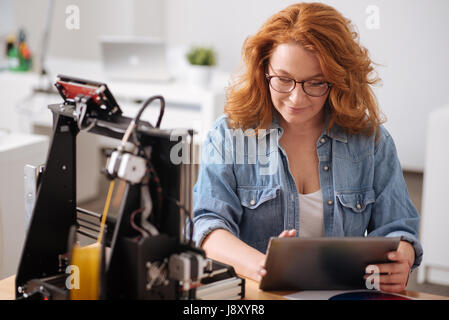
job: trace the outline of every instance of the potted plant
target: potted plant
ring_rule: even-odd
[[[212,68],[216,63],[216,55],[214,49],[208,47],[194,46],[187,52],[186,57],[189,62],[190,66],[189,74],[189,78],[192,84],[203,87],[208,87],[211,81]]]

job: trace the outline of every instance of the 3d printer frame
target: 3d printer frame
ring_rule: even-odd
[[[53,133],[45,168],[39,180],[37,195],[22,254],[16,279],[16,298],[22,298],[37,294],[38,298],[69,299],[69,291],[64,284],[68,275],[64,272],[70,262],[68,258],[74,235],[73,231],[79,226],[78,213],[87,211],[77,207],[76,198],[76,138],[81,129],[92,133],[121,140],[134,119],[122,116],[121,110],[105,84],[60,76],[56,85],[64,99],[64,103],[49,105],[53,118]],[[109,255],[103,254],[100,295],[100,299],[183,299],[196,298],[195,288],[188,290],[180,290],[178,281],[174,281],[165,276],[165,281],[156,283],[151,278],[151,268],[158,267],[167,262],[167,257],[176,253],[191,252],[205,258],[204,251],[194,247],[192,243],[187,241],[183,224],[188,214],[183,205],[182,164],[174,164],[170,159],[170,151],[173,146],[193,138],[193,130],[187,130],[183,133],[176,129],[176,140],[173,139],[172,130],[161,130],[144,121],[139,121],[135,129],[135,136],[141,149],[149,148],[151,152],[151,164],[155,171],[159,173],[159,183],[164,193],[162,204],[158,203],[154,191],[150,193],[155,206],[161,206],[150,218],[153,225],[159,230],[159,234],[152,237],[137,238],[136,230],[130,226],[130,214],[139,208],[141,201],[140,185],[127,182],[117,218],[107,217],[107,231],[102,243],[103,253],[108,249]],[[222,269],[215,278],[210,277],[206,282],[219,281],[231,278],[239,279],[237,295],[244,296],[244,280],[236,277],[233,268],[214,262],[214,268],[210,268],[211,276],[213,269]]]

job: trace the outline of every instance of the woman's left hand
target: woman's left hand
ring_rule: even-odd
[[[379,273],[379,283],[381,291],[390,292],[394,292],[398,293],[406,289],[411,268],[414,262],[415,256],[415,252],[413,246],[408,242],[404,241],[400,241],[397,251],[388,252],[388,259],[392,262],[388,263],[375,265],[378,269]],[[366,274],[364,278],[372,277],[372,274]],[[373,270],[369,265],[367,269]]]

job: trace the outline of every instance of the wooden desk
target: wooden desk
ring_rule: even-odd
[[[14,300],[15,298],[15,276],[11,276],[0,281],[0,300]]]
[[[246,295],[245,299],[250,300],[282,300],[287,299],[283,296],[293,293],[293,291],[270,291],[270,292],[259,290],[257,282],[246,278],[246,283],[245,287],[246,291]],[[449,300],[449,297],[442,296],[413,291],[405,290],[399,294],[413,298],[425,300]]]
[[[258,283],[250,279],[246,279],[246,284],[245,288],[246,294],[245,300],[285,300],[284,296],[289,294],[293,292],[287,291],[280,291],[266,292],[258,289]],[[11,276],[0,281],[0,300],[11,300],[15,299],[15,276]],[[414,298],[426,300],[449,300],[449,297],[440,296],[436,295],[418,292],[406,290],[400,294]]]

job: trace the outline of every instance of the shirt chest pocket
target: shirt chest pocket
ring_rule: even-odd
[[[374,190],[370,190],[366,191],[354,192],[349,193],[343,192],[336,195],[339,205],[340,214],[339,216],[342,220],[344,231],[346,236],[363,236],[370,220],[371,211],[371,207],[375,200],[375,194]]]
[[[237,187],[237,193],[239,198],[242,206],[249,209],[254,210],[258,208],[273,199],[277,198],[280,192],[280,186],[272,187],[252,187],[246,186],[248,187]]]
[[[282,228],[283,222],[281,212],[280,186],[268,187],[261,187],[245,186],[237,188],[237,193],[243,210],[240,222],[240,238],[250,245],[264,252],[270,236],[275,236],[279,229]]]

